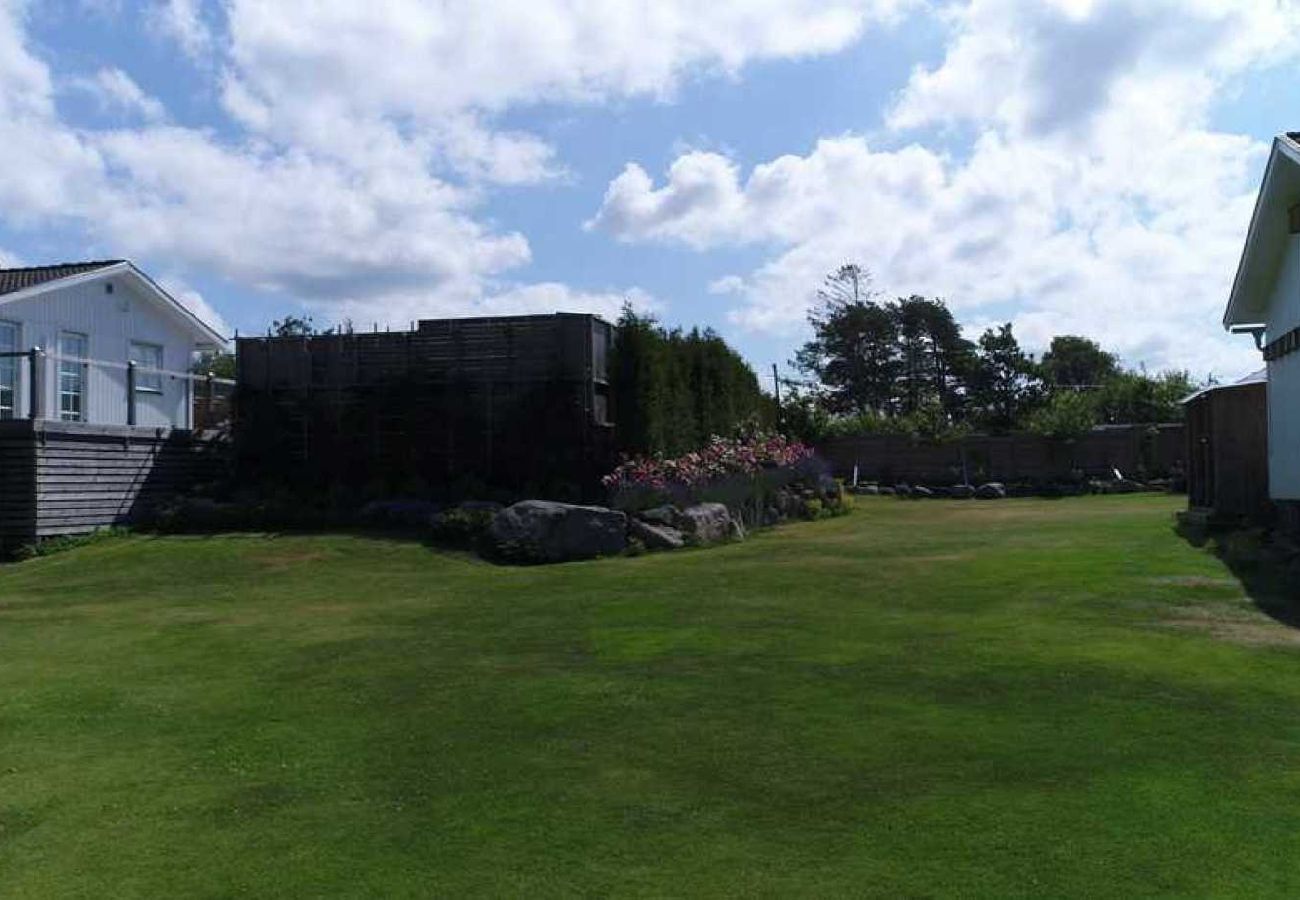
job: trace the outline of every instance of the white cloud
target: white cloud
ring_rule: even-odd
[[[616,321],[625,303],[644,313],[659,311],[663,305],[654,297],[638,287],[597,291],[579,290],[563,283],[544,282],[539,283],[496,286],[485,293],[472,290],[445,292],[435,299],[424,293],[394,293],[387,296],[381,308],[364,296],[328,303],[308,303],[307,308],[334,322],[351,321],[357,330],[366,331],[375,328],[405,329],[421,318],[435,316],[477,316],[543,314],[558,312],[579,312],[596,314],[611,322]]]
[[[557,284],[502,284],[531,255],[525,236],[486,225],[479,208],[492,186],[531,184],[568,175],[544,138],[500,125],[505,111],[541,102],[583,103],[633,96],[669,97],[682,81],[704,75],[734,75],[751,61],[835,52],[856,39],[866,25],[887,19],[914,0],[721,0],[717,3],[563,0],[428,3],[418,0],[157,1],[145,21],[195,59],[242,133],[238,136],[162,123],[165,111],[121,70],[107,69],[79,86],[93,88],[103,101],[143,119],[145,124],[95,132],[61,120],[53,97],[76,83],[37,57],[24,39],[22,0],[0,0],[0,202],[11,226],[71,227],[116,254],[161,259],[180,276],[199,271],[377,321],[438,312],[571,305],[613,312],[626,291],[586,293]]]
[[[1049,4],[1019,0],[977,0],[953,15],[954,36],[939,67],[915,72],[889,118],[895,128],[963,121],[972,126],[972,140],[960,158],[939,153],[918,142],[882,149],[855,135],[821,141],[806,155],[781,157],[745,172],[723,155],[693,151],[676,158],[661,186],[633,163],[610,184],[603,205],[589,224],[625,241],[653,241],[703,249],[735,243],[773,245],[777,251],[757,269],[715,280],[709,290],[738,297],[732,318],[746,327],[793,335],[799,332],[814,290],[825,273],[849,259],[868,265],[887,292],[943,295],[971,322],[1007,315],[1027,341],[1041,347],[1052,334],[1074,331],[1096,336],[1134,362],[1230,372],[1253,363],[1249,344],[1222,336],[1217,324],[1248,220],[1266,146],[1243,136],[1213,131],[1207,121],[1210,104],[1243,68],[1295,48],[1293,20],[1265,3],[1254,17],[1220,3],[1082,2]]]
[[[1166,122],[1202,112],[1222,79],[1248,66],[1259,65],[1293,53],[1300,11],[1293,3],[1270,0],[976,0],[949,15],[954,31],[942,63],[934,69],[917,69],[888,117],[895,129],[966,122],[1000,124],[1014,134],[1044,134],[1087,125],[1119,106],[1138,102]]]
[[[205,299],[201,293],[186,282],[184,278],[173,274],[164,274],[158,280],[160,285],[184,307],[218,333],[229,338],[234,335],[234,330],[211,304]]]
[[[380,0],[363,4],[347,0],[232,0],[228,11],[233,60],[249,92],[291,117],[303,97],[344,97],[354,113],[402,114],[426,120],[465,109],[501,110],[515,104],[542,101],[579,101],[640,94],[669,95],[683,78],[699,71],[734,72],[757,59],[794,57],[837,51],[856,39],[867,21],[888,18],[907,4],[900,0],[719,0],[704,4],[682,0],[499,0],[489,4],[467,0],[433,4],[416,0]]]
[[[96,97],[102,109],[107,112],[118,112],[141,118],[148,122],[159,122],[167,116],[161,102],[145,93],[129,75],[120,69],[110,67],[100,69],[93,78],[78,78],[71,81],[71,86],[89,93]]]
[[[202,60],[212,51],[214,39],[210,28],[201,11],[201,0],[155,0],[156,4],[151,10],[150,21],[155,29],[177,43],[185,54],[195,60]]]

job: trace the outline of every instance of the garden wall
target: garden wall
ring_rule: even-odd
[[[1116,468],[1127,478],[1167,477],[1185,471],[1185,430],[1182,424],[1102,426],[1073,441],[1062,441],[1031,434],[995,435],[971,435],[957,441],[928,442],[891,434],[829,439],[816,447],[838,477],[851,478],[856,464],[860,481],[940,485],[988,481],[1045,483],[1070,479],[1077,474],[1109,477]]]

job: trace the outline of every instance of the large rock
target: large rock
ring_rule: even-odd
[[[934,491],[927,487],[922,485],[919,485],[912,488],[911,491],[912,496],[917,499],[931,498],[935,496]]]
[[[601,507],[574,505],[550,501],[528,500],[513,504],[496,515],[489,529],[489,536],[497,552],[504,557],[522,561],[553,562],[584,559],[621,553],[626,547],[627,518],[624,513]]]
[[[969,499],[975,496],[975,488],[968,484],[959,484],[953,486],[949,492],[949,496],[955,499]]]
[[[720,503],[702,503],[682,509],[679,520],[682,530],[697,543],[706,544],[727,540],[735,533],[732,517],[727,507]]]
[[[685,540],[681,532],[676,528],[671,526],[654,524],[633,518],[629,523],[629,532],[630,536],[639,540],[650,550],[670,550],[679,549],[685,546]]]
[[[1006,488],[1002,483],[996,482],[988,482],[979,486],[976,490],[976,497],[980,499],[1004,499],[1007,495]]]
[[[643,510],[635,514],[638,518],[655,526],[677,528],[680,512],[676,506],[669,504],[649,509]]]

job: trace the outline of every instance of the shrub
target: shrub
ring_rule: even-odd
[[[437,542],[459,547],[472,547],[478,545],[486,535],[496,513],[494,509],[489,507],[470,507],[460,506],[445,511],[433,517],[431,521],[433,539]]]

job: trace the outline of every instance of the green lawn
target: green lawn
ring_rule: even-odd
[[[606,895],[1116,897],[1171,895],[1295,897],[1300,887],[1300,634],[1260,614],[1220,562],[1173,535],[1174,497],[1132,496],[982,503],[866,501],[852,517],[782,528],[724,548],[542,568],[500,568],[412,543],[342,536],[119,539],[0,569],[0,896],[17,897]]]

